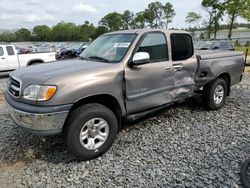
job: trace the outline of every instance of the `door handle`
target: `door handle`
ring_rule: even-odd
[[[174,68],[176,71],[180,70],[184,67],[181,65],[175,65]]]
[[[4,58],[0,58],[4,60],[5,59],[7,58],[2,57]]]
[[[167,71],[172,70],[172,67],[165,67],[166,72]]]

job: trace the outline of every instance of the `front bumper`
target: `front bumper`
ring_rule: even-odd
[[[69,110],[65,110],[64,106],[63,111],[49,112],[44,112],[41,107],[37,107],[40,108],[41,112],[38,111],[34,112],[30,112],[30,110],[21,110],[14,107],[10,103],[7,99],[6,101],[6,105],[10,115],[14,122],[27,132],[31,132],[33,134],[45,136],[51,135],[60,134],[64,125],[66,119],[69,112]]]

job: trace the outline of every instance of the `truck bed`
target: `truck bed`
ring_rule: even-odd
[[[241,74],[244,68],[244,54],[243,52],[231,51],[211,51],[207,50],[207,51],[203,50],[203,51],[198,50],[194,53],[197,55],[198,59],[198,66],[195,79],[196,85],[198,89],[208,83],[215,78],[224,73],[227,74],[231,75],[230,78],[230,84],[232,85],[240,81],[241,77]]]

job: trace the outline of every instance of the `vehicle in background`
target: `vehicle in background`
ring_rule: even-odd
[[[213,41],[199,41],[196,43],[194,45],[195,50],[232,50],[232,51],[234,50],[234,46],[233,45],[230,41],[226,40],[217,40]]]
[[[75,58],[81,54],[87,47],[90,44],[88,43],[84,43],[82,44],[78,44],[67,48],[62,50],[57,53],[57,59],[70,59]]]
[[[33,48],[24,48],[16,47],[16,49],[18,52],[18,54],[23,54],[32,53],[33,52]]]
[[[17,51],[14,45],[0,45],[0,72],[7,72],[12,71],[16,69],[28,66],[47,62],[55,61],[55,52],[41,53],[34,53],[18,54],[18,49]]]
[[[244,67],[244,56],[243,52],[223,51],[194,51],[193,43],[191,35],[184,31],[156,29],[152,30],[145,29],[141,30],[129,30],[104,34],[98,38],[80,54],[78,59],[64,61],[24,68],[11,73],[8,85],[8,89],[5,93],[5,98],[11,117],[21,128],[32,133],[40,135],[50,135],[62,133],[67,149],[81,160],[87,160],[95,158],[106,152],[112,145],[124,120],[132,121],[157,111],[177,102],[181,102],[197,93],[201,94],[205,107],[211,110],[217,110],[224,106],[227,98],[230,94],[231,86],[241,81]]]

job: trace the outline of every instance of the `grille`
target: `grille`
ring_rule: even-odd
[[[8,90],[13,96],[18,97],[20,96],[20,93],[21,83],[17,80],[11,77],[10,76],[9,81]]]

